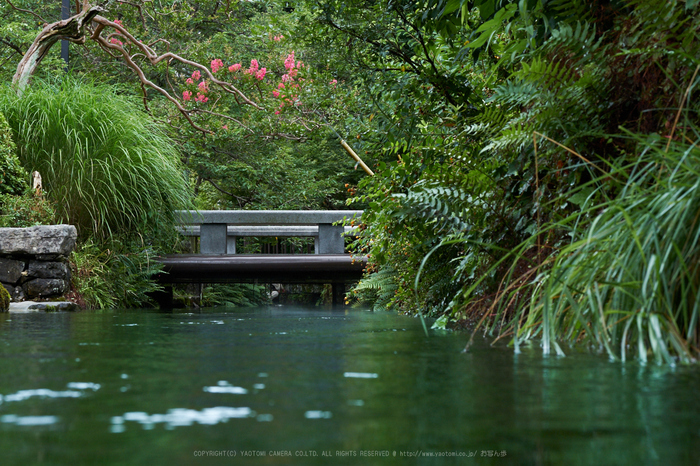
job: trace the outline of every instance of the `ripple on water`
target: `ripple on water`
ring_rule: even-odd
[[[305,418],[310,419],[330,419],[332,416],[332,412],[328,411],[312,410],[310,410],[305,412]]]
[[[214,425],[219,423],[226,422],[230,419],[256,417],[256,412],[247,407],[213,407],[211,408],[206,408],[200,411],[189,409],[179,408],[171,409],[165,414],[150,414],[143,412],[128,412],[121,416],[115,416],[111,418],[111,424],[110,431],[113,433],[120,433],[125,431],[125,422],[135,422],[142,425],[145,430],[151,429],[158,424],[164,424],[166,428],[171,429],[177,427],[190,426],[196,423],[202,425]]]
[[[345,372],[343,377],[350,378],[363,378],[367,379],[374,378],[378,378],[378,374],[376,373],[372,373],[352,372]]]
[[[43,416],[19,416],[10,414],[6,415],[0,416],[0,422],[8,424],[14,424],[18,426],[43,426],[56,424],[60,419],[56,416],[47,415]]]
[[[221,381],[217,382],[217,386],[207,386],[203,388],[203,392],[214,393],[240,394],[247,394],[248,390],[244,388],[230,385],[227,381]]]
[[[86,390],[90,389],[94,391],[100,389],[101,385],[89,382],[71,382],[66,385],[69,390],[60,391],[56,391],[49,389],[35,389],[21,390],[13,394],[5,395],[0,395],[0,403],[5,402],[16,402],[25,400],[33,397],[50,398],[79,398],[85,394],[80,390]]]

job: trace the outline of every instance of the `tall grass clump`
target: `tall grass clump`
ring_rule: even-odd
[[[516,314],[507,329],[515,334],[515,345],[532,338],[541,339],[544,352],[563,353],[559,343],[587,343],[604,350],[613,358],[623,360],[633,356],[643,363],[650,360],[669,364],[694,362],[700,355],[699,326],[700,311],[700,148],[688,137],[693,134],[683,134],[680,141],[668,145],[668,140],[655,135],[646,137],[638,136],[641,152],[631,164],[614,166],[606,177],[625,177],[621,191],[614,199],[583,207],[581,212],[556,225],[557,229],[569,227],[574,241],[560,250],[551,268],[534,281],[535,291],[531,303]],[[592,214],[592,222],[582,218]]]
[[[172,231],[174,210],[187,206],[190,198],[176,148],[161,128],[131,98],[117,93],[114,88],[65,77],[59,82],[37,81],[19,97],[9,86],[0,91],[0,111],[4,112],[13,131],[20,161],[28,171],[40,171],[47,194],[58,204],[58,215],[78,228],[81,238],[93,237],[99,241],[135,233],[157,237],[166,231]]]

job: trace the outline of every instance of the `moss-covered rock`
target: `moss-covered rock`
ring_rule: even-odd
[[[9,311],[10,299],[10,295],[9,293],[4,286],[0,285],[0,312],[7,312]]]
[[[16,153],[16,147],[12,137],[11,130],[6,120],[4,115],[0,112],[0,194],[21,194],[27,189],[29,177],[26,172],[22,167]]]

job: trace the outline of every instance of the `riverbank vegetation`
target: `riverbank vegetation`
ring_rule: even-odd
[[[355,250],[370,257],[368,272],[349,300],[382,309],[437,318],[437,326],[464,327],[510,341],[516,347],[536,341],[548,353],[562,354],[568,344],[587,344],[616,358],[670,363],[695,361],[699,355],[697,175],[699,41],[700,22],[697,1],[575,1],[446,0],[375,2],[301,1],[293,2],[181,2],[163,9],[148,2],[113,5],[106,22],[108,47],[89,40],[71,62],[71,80],[56,85],[56,57],[49,57],[30,88],[77,89],[101,81],[85,98],[107,98],[132,113],[140,101],[150,116],[127,123],[120,113],[105,114],[106,121],[118,121],[117,131],[149,132],[154,118],[166,140],[147,137],[175,168],[156,181],[144,177],[143,193],[166,193],[132,211],[122,208],[133,193],[113,190],[96,217],[80,217],[81,230],[96,232],[94,242],[131,229],[141,236],[118,241],[135,251],[147,251],[156,226],[172,223],[163,208],[191,201],[198,208],[365,208]],[[2,70],[8,82],[22,50],[26,50],[37,30],[21,11],[6,6]],[[168,95],[148,84],[119,54],[138,46],[125,32],[146,43],[166,47],[191,61],[137,62],[145,77]],[[34,114],[12,117],[19,103],[5,107],[25,170],[29,170],[19,125],[30,125]],[[373,169],[376,176],[363,176],[337,142],[342,135]],[[56,17],[56,7],[25,0],[16,5]],[[216,81],[237,85],[242,94],[235,98]],[[103,260],[93,260],[90,268],[114,268]],[[56,206],[57,214],[67,216],[66,206]],[[65,171],[47,177],[69,179]],[[96,245],[95,259],[106,249]],[[72,129],[83,122],[66,120]]]

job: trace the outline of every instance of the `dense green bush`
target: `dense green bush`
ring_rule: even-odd
[[[0,227],[7,227],[20,228],[29,227],[37,225],[48,225],[57,223],[57,218],[54,204],[49,200],[42,196],[37,196],[31,192],[26,192],[21,195],[4,194],[0,195]]]
[[[129,97],[118,94],[113,87],[88,83],[65,77],[59,82],[37,81],[19,97],[10,87],[4,87],[0,93],[0,110],[4,111],[16,137],[19,159],[26,168],[40,172],[48,196],[57,203],[58,215],[77,227],[82,238],[93,236],[102,241],[111,237],[140,233],[158,238],[173,229],[173,210],[188,206],[189,199],[187,186],[175,146],[158,125]]]
[[[21,194],[28,186],[28,176],[26,172],[20,164],[16,154],[16,146],[13,140],[11,130],[4,115],[0,111],[0,194]]]

